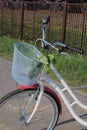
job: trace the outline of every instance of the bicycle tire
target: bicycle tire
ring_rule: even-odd
[[[13,91],[5,96],[1,99],[0,100],[0,130],[54,130],[55,127],[59,117],[59,112],[58,105],[54,98],[48,93],[44,92],[44,93],[39,106],[36,113],[35,114],[28,126],[24,125],[26,124],[20,120],[20,116],[22,111],[23,111],[24,107],[23,105],[25,105],[29,100],[30,95],[35,93],[36,91],[37,90],[33,88],[31,91],[31,89],[23,90],[18,89],[14,91]],[[29,113],[27,111],[26,115],[26,119],[28,114],[29,117]],[[32,111],[32,107],[31,110],[29,111]],[[33,107],[33,106],[34,105],[30,106]]]

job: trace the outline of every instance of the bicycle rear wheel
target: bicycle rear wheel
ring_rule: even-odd
[[[0,130],[52,130],[54,129],[59,117],[59,111],[57,103],[53,97],[45,92],[44,93],[39,106],[37,110],[37,111],[29,124],[29,125],[25,126],[27,125],[23,122],[25,121],[20,120],[21,114],[23,111],[30,98],[32,94],[35,94],[36,90],[36,89],[19,90],[19,89],[8,94],[1,99],[0,100]],[[26,113],[25,117],[27,120],[27,118],[32,111],[36,100],[35,100],[31,106],[31,108]]]

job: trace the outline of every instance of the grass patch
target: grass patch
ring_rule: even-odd
[[[0,57],[8,60],[12,61],[13,54],[14,44],[16,42],[21,41],[18,39],[14,39],[7,37],[3,36],[5,37],[0,37]]]
[[[55,66],[56,66],[56,67],[62,75],[66,81],[67,81],[70,86],[79,86],[86,85],[87,83],[87,70],[86,72],[87,68],[87,57],[79,55],[71,55],[71,57],[72,58],[68,59],[63,56],[59,56],[55,57],[57,58]]]

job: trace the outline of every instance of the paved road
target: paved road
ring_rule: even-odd
[[[11,74],[11,62],[1,59],[0,60],[0,97],[1,97],[7,93],[8,92],[12,90],[16,89],[16,84],[14,80],[12,79]],[[87,130],[87,128],[83,126],[74,120],[73,118],[67,109],[62,100],[61,99],[63,110],[63,112],[62,117],[61,115],[57,126],[55,129],[56,130]],[[81,98],[81,101],[87,105],[87,95],[79,92],[78,91],[74,93],[78,94],[77,95],[80,100]],[[82,118],[87,118],[87,111],[83,111],[77,106],[75,109],[80,116],[82,116]]]

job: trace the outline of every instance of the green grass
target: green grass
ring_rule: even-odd
[[[74,54],[76,55],[71,54],[71,58],[70,59],[68,58],[67,60],[66,56],[64,56],[54,52],[55,60],[55,65],[56,67],[59,71],[70,86],[79,86],[86,85],[87,83],[87,56],[83,56],[79,54],[78,55]],[[8,60],[12,61],[13,53],[13,46],[15,42],[19,42],[21,40],[17,39],[13,39],[8,37],[0,37],[0,57]],[[53,73],[50,70],[49,76],[50,74],[52,78],[56,79]],[[29,42],[32,44],[33,44],[33,42]]]
[[[68,57],[67,59],[67,56],[59,54],[54,52],[55,60],[55,66],[62,76],[66,81],[69,85],[74,87],[75,86],[83,86],[87,85],[87,70],[86,72],[87,68],[87,56],[85,56],[78,54],[70,54],[70,58]],[[54,75],[52,71],[48,71],[48,73],[53,79],[57,80],[56,76]]]
[[[56,65],[56,67],[62,75],[67,81],[70,86],[79,86],[86,85],[87,83],[87,70],[86,72],[87,68],[87,57],[79,55],[71,55],[71,58],[69,59],[65,58],[65,56],[57,56],[57,59],[55,67]]]
[[[0,57],[8,60],[12,61],[13,54],[14,44],[16,42],[21,40],[17,39],[14,39],[7,37],[3,36],[5,37],[0,37]]]

